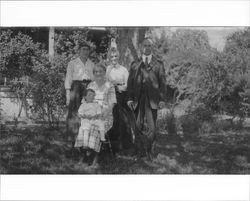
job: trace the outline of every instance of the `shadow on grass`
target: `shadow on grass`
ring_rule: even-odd
[[[104,151],[101,156],[100,167],[97,169],[91,169],[88,164],[79,162],[80,156],[76,151],[72,153],[71,145],[64,138],[64,131],[54,130],[40,127],[34,128],[15,130],[8,130],[1,133],[0,144],[1,155],[0,162],[0,170],[1,174],[250,174],[250,129],[243,129],[239,131],[231,131],[198,135],[193,138],[181,138],[177,136],[171,136],[160,134],[157,136],[157,140],[154,159],[151,162],[140,158],[124,156],[114,156]]]

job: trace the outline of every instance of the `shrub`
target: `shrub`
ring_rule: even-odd
[[[198,119],[199,119],[199,121],[203,122],[208,121],[206,122],[213,121],[213,114],[214,114],[212,110],[211,109],[206,107],[206,105],[201,103],[202,104],[193,105],[189,105],[191,106],[187,109],[187,113],[194,116]]]
[[[156,39],[157,53],[163,58],[167,74],[167,84],[175,90],[171,97],[178,103],[181,100],[189,100],[195,105],[204,104],[204,107],[211,113],[229,114],[233,119],[239,119],[242,123],[249,113],[249,96],[250,92],[248,72],[250,68],[250,54],[249,50],[250,44],[250,29],[248,28],[241,31],[236,32],[227,38],[225,48],[221,53],[210,47],[208,37],[206,33],[198,30],[178,30],[174,33],[170,33],[166,36],[162,35],[160,38]],[[200,115],[191,113],[190,115],[198,115],[197,119],[202,122],[211,117],[206,116],[208,113],[200,111]]]
[[[19,32],[17,35],[13,35],[12,31],[8,30],[1,32],[0,38],[0,48],[1,52],[0,61],[0,71],[3,75],[11,80],[9,83],[11,88],[16,94],[21,105],[18,117],[19,117],[23,106],[25,107],[26,115],[30,105],[26,102],[28,97],[32,97],[33,101],[32,106],[32,111],[37,113],[39,118],[47,121],[51,126],[53,122],[58,122],[61,117],[64,113],[62,105],[64,105],[64,91],[63,82],[67,64],[68,57],[64,56],[56,56],[53,61],[50,61],[46,51],[42,49],[39,43],[34,43],[32,39],[28,36]],[[24,82],[22,78],[29,79],[29,82]]]
[[[156,39],[156,53],[162,57],[166,71],[166,81],[168,86],[176,91],[171,98],[178,102],[179,100],[188,99],[196,93],[196,83],[199,77],[199,72],[207,61],[207,59],[211,53],[211,47],[209,46],[209,42],[208,37],[206,32],[198,30],[179,29],[173,33],[166,36],[166,33],[163,33],[160,38]]]
[[[168,134],[173,136],[177,134],[177,131],[176,118],[173,112],[171,112],[165,117],[166,123],[166,128],[168,132]]]
[[[74,56],[77,52],[78,47],[79,43],[87,40],[88,29],[83,29],[77,30],[74,28],[72,28],[62,29],[59,28],[55,30],[55,52],[60,55],[64,54],[65,55],[70,57]]]
[[[36,73],[32,77],[32,81],[35,86],[32,91],[33,103],[33,111],[37,113],[38,117],[48,122],[50,126],[54,126],[55,122],[58,126],[59,121],[62,119],[65,114],[65,99],[64,80],[65,74],[68,58],[64,56],[57,55],[51,62],[45,54],[44,57],[41,62],[42,63],[37,63],[34,69]]]
[[[2,31],[0,35],[0,73],[11,80],[16,78],[18,79],[24,76],[28,76],[32,75],[33,71],[33,67],[35,63],[40,56],[44,52],[41,48],[40,43],[34,43],[32,39],[28,36],[20,32],[14,36],[11,30]]]
[[[173,135],[177,134],[176,119],[175,115],[174,114],[173,110],[168,110],[165,108],[166,109],[159,110],[158,114],[157,127],[159,130],[160,128],[160,132],[166,132],[166,130],[169,135]]]
[[[239,104],[239,115],[240,119],[244,119],[250,115],[250,69],[248,72],[241,76],[239,78],[236,82],[236,84],[234,88],[234,93],[236,93],[238,94]]]
[[[214,56],[210,58],[208,63],[204,67],[200,75],[200,79],[198,83],[198,91],[197,96],[199,101],[203,103],[210,109],[216,112],[223,114],[225,113],[233,117],[231,119],[239,118],[242,123],[249,112],[249,107],[250,105],[248,91],[250,87],[249,79],[250,61],[250,53],[249,49],[250,45],[250,28],[237,32],[227,38],[226,46],[223,52],[214,54]]]
[[[103,60],[106,55],[106,53],[97,53],[95,52],[96,46],[93,42],[89,41],[88,38],[89,29],[87,28],[66,28],[68,29],[57,28],[55,31],[55,50],[56,54],[64,56],[69,58],[73,58],[77,55],[79,46],[79,44],[83,42],[87,42],[91,46],[90,59],[95,63],[100,62],[98,61]]]
[[[181,122],[183,133],[184,137],[194,137],[198,135],[199,131],[200,127],[201,129],[202,122],[197,118],[198,117],[191,114],[185,114],[187,115],[183,115],[180,120]]]
[[[33,75],[34,71],[33,67],[38,60],[44,52],[41,48],[40,43],[34,43],[32,39],[28,36],[20,32],[17,34],[15,36],[11,30],[1,31],[0,38],[0,73],[5,77],[9,79],[8,85],[10,86],[12,91],[16,94],[17,99],[20,105],[19,112],[17,117],[19,117],[21,113],[23,107],[25,107],[26,114],[27,116],[27,111],[29,107],[27,100],[30,94],[32,87],[27,81],[27,78]]]
[[[180,119],[183,131],[184,136],[187,137],[194,137],[200,133],[203,129],[208,129],[204,127],[209,124],[206,123],[211,123],[213,120],[213,112],[207,108],[206,107],[204,104],[199,104],[197,105],[192,105],[188,108],[187,113],[188,114],[183,115]]]

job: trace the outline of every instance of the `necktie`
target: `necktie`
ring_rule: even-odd
[[[149,65],[148,61],[148,57],[146,57],[145,60],[145,65],[146,69],[148,69],[148,65]]]

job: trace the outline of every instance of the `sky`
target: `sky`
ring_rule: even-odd
[[[237,31],[244,29],[244,27],[170,27],[172,28],[166,27],[165,29],[168,33],[170,29],[171,33],[172,32],[176,31],[178,29],[187,29],[204,30],[207,32],[209,40],[210,45],[215,48],[219,51],[222,51],[225,45],[226,39],[228,36]],[[161,32],[156,33],[157,34]],[[161,27],[160,29],[162,29]]]
[[[226,39],[227,37],[233,33],[242,29],[244,28],[240,27],[213,27],[215,28],[209,27],[211,28],[203,28],[204,31],[205,29],[208,35],[210,45],[215,48],[219,51],[222,51],[225,45]]]

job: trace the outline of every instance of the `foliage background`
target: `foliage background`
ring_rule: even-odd
[[[250,28],[246,28],[231,35],[227,38],[224,50],[220,52],[210,46],[207,33],[201,30],[179,29],[176,32],[168,34],[163,31],[160,37],[155,37],[155,51],[164,61],[167,74],[166,80],[170,88],[174,90],[174,102],[179,103],[184,100],[191,107],[187,107],[187,111],[196,109],[202,105],[207,111],[204,112],[212,111],[214,113],[227,114],[232,116],[232,118],[237,118],[243,119],[247,117],[249,113],[250,106],[249,97],[249,72],[250,68],[249,61],[250,50],[249,46],[250,34]]]
[[[249,90],[250,36],[250,28],[246,28],[230,35],[227,39],[224,50],[220,52],[210,46],[208,36],[206,31],[189,29],[178,29],[174,32],[163,31],[160,37],[152,36],[155,43],[154,51],[157,56],[164,61],[167,76],[168,102],[175,105],[185,102],[185,109],[187,113],[191,113],[195,110],[198,109],[204,113],[218,114],[228,114],[234,119],[239,118],[242,122],[249,114]],[[1,30],[0,39],[0,48],[1,52],[0,61],[0,73],[11,80],[10,85],[17,95],[22,106],[36,112],[39,118],[48,121],[50,125],[54,122],[58,122],[65,110],[64,106],[65,100],[63,82],[68,62],[76,56],[79,43],[88,40],[89,29],[85,28],[57,28],[55,32],[55,57],[50,59],[44,44],[36,42],[30,37],[22,32],[12,31],[5,29]],[[104,51],[97,53],[95,43],[88,41],[92,48],[91,59],[95,62],[106,62],[106,55],[109,45],[109,41],[111,37],[115,38],[121,54],[120,62],[129,68],[130,63],[139,57],[141,36],[151,29],[125,28],[107,28],[108,33],[101,43]],[[32,97],[35,102],[32,106],[26,101],[27,97]]]

